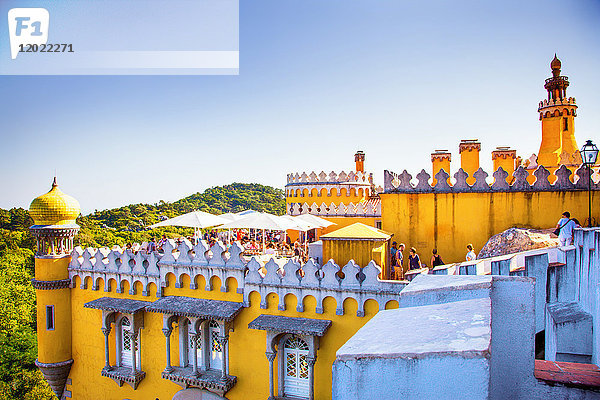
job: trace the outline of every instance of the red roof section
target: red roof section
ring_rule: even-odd
[[[535,360],[535,366],[534,375],[537,379],[587,389],[600,389],[600,368],[594,364],[588,364],[564,362],[556,362],[544,360]]]

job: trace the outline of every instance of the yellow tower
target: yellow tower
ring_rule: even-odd
[[[580,164],[578,149],[574,134],[574,122],[577,106],[574,98],[566,96],[566,90],[569,85],[568,77],[560,75],[561,71],[561,62],[555,55],[551,63],[552,77],[546,79],[544,87],[548,93],[548,99],[540,102],[538,110],[540,119],[542,123],[542,139],[538,155],[537,164],[543,166],[552,171],[560,164]]]
[[[35,224],[29,229],[37,241],[37,249],[35,259],[35,278],[32,282],[36,292],[37,308],[38,357],[36,363],[59,400],[63,393],[70,370],[73,363],[71,345],[71,297],[68,267],[73,246],[73,239],[80,227],[75,222],[80,213],[79,203],[73,198],[65,194],[58,188],[55,177],[51,191],[34,199],[30,205],[29,212]]]

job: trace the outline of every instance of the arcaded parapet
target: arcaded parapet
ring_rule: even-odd
[[[331,260],[321,267],[311,260],[302,265],[290,259],[282,266],[271,260],[264,264],[253,257],[249,261],[241,256],[243,249],[237,242],[228,249],[218,241],[211,248],[202,240],[192,247],[184,241],[177,247],[172,239],[163,246],[163,253],[139,251],[135,254],[117,247],[112,250],[107,249],[77,248],[73,251],[68,275],[73,283],[78,276],[84,289],[91,280],[93,290],[111,291],[111,282],[117,285],[117,292],[122,293],[126,281],[130,288],[130,294],[136,294],[136,283],[141,284],[143,296],[150,296],[149,285],[154,284],[157,288],[157,297],[161,297],[163,290],[169,283],[169,275],[175,275],[175,287],[182,287],[183,276],[189,276],[191,289],[196,289],[201,276],[207,285],[206,290],[212,290],[213,277],[219,277],[222,292],[228,292],[227,280],[234,279],[237,284],[237,292],[241,294],[247,306],[251,292],[258,292],[262,299],[261,308],[266,308],[266,297],[271,293],[279,294],[279,310],[285,310],[285,294],[294,294],[298,300],[298,313],[303,311],[303,299],[312,295],[316,300],[316,313],[323,313],[323,302],[326,297],[334,297],[338,306],[336,312],[339,316],[344,314],[343,302],[349,298],[355,299],[358,305],[357,316],[364,316],[364,304],[370,299],[375,300],[382,311],[390,300],[398,300],[398,295],[407,284],[403,282],[380,280],[381,268],[372,261],[362,268],[352,261],[341,267]],[[99,281],[104,282],[104,288],[100,287]]]
[[[296,184],[317,183],[324,184],[329,183],[329,184],[352,183],[365,183],[370,184],[373,180],[373,174],[362,171],[351,171],[347,173],[342,170],[339,174],[332,170],[328,175],[322,170],[318,175],[313,171],[308,174],[306,172],[300,173],[291,173],[287,175],[287,184]]]
[[[312,204],[295,202],[289,203],[287,205],[288,209],[287,214],[292,216],[311,213],[309,214],[326,217],[381,217],[381,201],[378,199],[371,199],[368,201],[362,201],[355,204],[352,202],[347,203],[341,202],[337,204],[333,202],[329,204],[324,203],[324,202],[319,205],[314,202]]]
[[[512,184],[507,183],[508,173],[500,167],[493,173],[494,181],[490,186],[487,180],[489,174],[480,168],[473,174],[475,181],[472,185],[467,183],[468,174],[461,168],[454,175],[455,181],[453,185],[448,184],[450,175],[442,169],[435,176],[437,182],[433,187],[429,182],[431,177],[424,169],[416,176],[418,183],[412,183],[413,176],[404,170],[402,174],[397,174],[387,170],[384,171],[384,193],[460,193],[483,192],[516,192],[539,191],[569,191],[588,190],[589,169],[583,165],[576,171],[572,182],[571,177],[572,173],[565,165],[561,165],[552,175],[544,166],[540,166],[532,173],[536,179],[532,185],[527,179],[530,174],[521,166],[514,172]],[[592,176],[591,190],[600,190],[600,181],[596,178],[599,172],[595,171]]]

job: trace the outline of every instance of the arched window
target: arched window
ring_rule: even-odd
[[[139,368],[139,343],[136,337],[135,343],[132,343],[132,328],[131,323],[128,317],[123,317],[120,321],[120,342],[119,346],[120,354],[120,366],[125,367],[133,367],[132,356],[132,345],[135,345],[135,350],[137,365]]]
[[[309,348],[307,343],[298,336],[291,336],[285,341],[284,348],[284,389],[285,395],[289,395],[302,398],[308,398],[309,394],[309,366],[307,358],[309,353]]]
[[[185,360],[185,366],[193,366],[194,362],[194,340],[197,346],[196,350],[197,364],[200,368],[204,363],[204,358],[202,354],[202,335],[201,330],[194,338],[192,323],[186,319],[184,325],[186,349]]]
[[[220,335],[220,328],[218,323],[211,320],[209,324],[208,334],[210,349],[209,348],[210,353],[209,366],[210,369],[215,369],[219,370],[222,368],[223,356],[223,349],[218,339]]]

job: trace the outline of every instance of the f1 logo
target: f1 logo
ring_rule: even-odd
[[[16,59],[22,45],[33,44],[39,45],[47,43],[49,26],[49,13],[47,9],[43,8],[14,8],[9,10],[8,15],[8,21],[11,52],[11,58]]]

